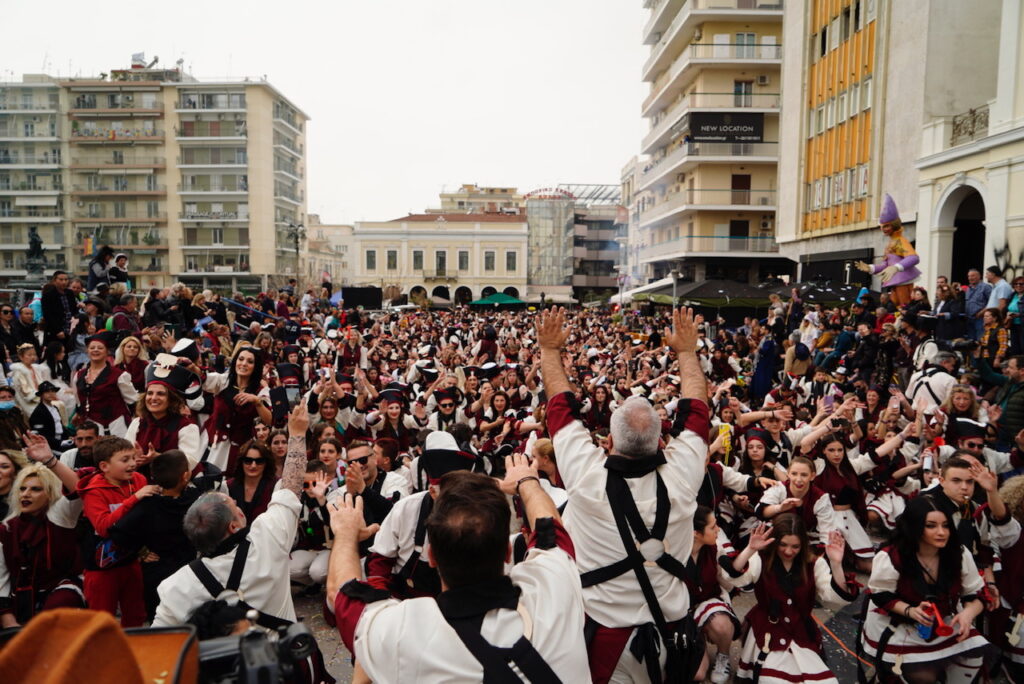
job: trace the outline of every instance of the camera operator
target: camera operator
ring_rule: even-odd
[[[356,665],[374,682],[402,682],[404,673],[415,672],[422,681],[483,681],[518,681],[522,676],[531,682],[590,681],[589,667],[583,635],[584,621],[582,591],[571,542],[561,523],[554,503],[541,487],[537,471],[523,455],[506,457],[506,476],[500,484],[483,474],[459,471],[446,474],[428,523],[430,563],[437,566],[443,591],[437,598],[427,597],[395,602],[388,593],[362,582],[357,543],[375,530],[363,520],[363,499],[346,495],[331,506],[331,522],[336,540],[331,554],[327,600],[334,604],[342,641],[356,657]],[[515,493],[521,498],[531,530],[529,555],[506,576],[503,568],[511,553],[508,535],[511,512],[506,495]]]

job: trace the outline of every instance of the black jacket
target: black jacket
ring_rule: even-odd
[[[68,436],[68,432],[66,428],[62,428],[61,433],[61,438],[57,438],[57,425],[51,413],[41,401],[33,411],[29,419],[29,423],[31,430],[45,437],[49,445],[52,450],[59,450],[61,441]]]
[[[73,299],[74,295],[69,291],[60,292],[55,286],[46,286],[43,291],[41,299],[42,317],[43,315],[44,342],[55,339],[60,332],[68,333],[69,331],[66,327],[64,303],[65,302],[72,317],[77,316],[77,302]]]
[[[199,490],[191,486],[186,488],[179,497],[153,496],[142,499],[109,530],[110,537],[118,547],[126,551],[136,551],[144,547],[160,556],[157,563],[169,576],[195,558],[197,553],[184,532],[183,519],[189,508],[200,495]]]

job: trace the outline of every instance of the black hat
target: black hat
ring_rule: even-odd
[[[86,338],[85,342],[87,346],[93,342],[98,341],[104,344],[109,349],[116,347],[116,336],[112,331],[102,330]]]
[[[172,389],[180,394],[184,394],[189,387],[198,379],[196,375],[179,363],[178,356],[171,354],[161,353],[156,358],[145,370],[145,381],[147,386],[151,384],[162,384]]]
[[[107,302],[100,297],[94,296],[89,296],[84,300],[84,304],[91,304],[95,306],[99,312],[104,313],[108,311],[108,307]]]
[[[199,350],[193,339],[189,338],[184,338],[177,341],[170,351],[175,356],[188,358],[194,362],[198,360],[199,356]]]
[[[49,381],[44,381],[39,384],[37,390],[36,395],[41,397],[44,393],[49,392],[57,392],[61,389],[59,387]]]
[[[954,427],[958,439],[979,438],[984,438],[987,432],[985,424],[966,418],[957,418]]]
[[[393,389],[385,389],[378,393],[378,401],[388,404],[395,403],[399,403],[404,406],[408,404],[408,399],[402,390]]]
[[[430,367],[421,367],[417,369],[423,377],[426,382],[431,383],[435,382],[439,376],[440,372],[438,369]]]
[[[462,396],[461,391],[456,387],[450,387],[438,390],[433,393],[435,400],[439,403],[446,399],[451,399],[457,404],[461,402]]]
[[[291,363],[277,363],[276,369],[279,379],[286,385],[297,385],[302,383],[302,370],[298,365]],[[295,382],[287,382],[292,379]]]
[[[290,344],[283,347],[282,351],[282,355],[285,359],[290,354],[295,353],[301,356],[302,350],[298,345]]]
[[[384,390],[394,390],[406,395],[410,389],[410,386],[404,383],[393,381],[384,386]]]
[[[433,431],[427,436],[423,453],[420,459],[430,481],[435,482],[447,473],[459,470],[472,470],[476,462],[476,455],[460,450],[454,436],[444,431]]]
[[[355,380],[354,376],[340,373],[337,373],[335,377],[336,381],[338,385],[346,384],[355,385]]]

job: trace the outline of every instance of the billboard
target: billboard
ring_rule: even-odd
[[[689,125],[691,139],[696,142],[762,142],[764,130],[764,113],[691,112]]]

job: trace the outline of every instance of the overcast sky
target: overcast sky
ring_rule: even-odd
[[[19,80],[22,74],[92,75],[129,66],[132,52],[160,57],[160,64],[171,68],[179,57],[198,79],[264,76],[311,117],[307,138],[309,211],[327,222],[391,219],[437,205],[437,193],[464,183],[519,186],[521,192],[558,183],[618,183],[621,168],[637,150],[644,128],[638,112],[645,90],[639,79],[646,52],[640,33],[647,14],[639,0],[304,0],[221,3],[188,0],[147,7],[132,3],[86,8],[79,2],[60,0],[46,4],[45,13],[62,19],[39,24],[39,4],[8,1],[4,11],[7,30],[0,53],[0,81]]]

